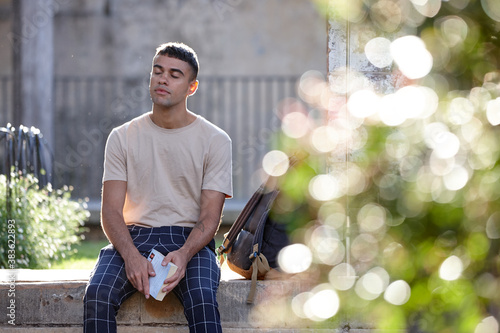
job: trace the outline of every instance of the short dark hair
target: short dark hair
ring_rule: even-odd
[[[185,44],[180,42],[169,42],[160,45],[157,47],[155,57],[159,55],[164,55],[184,61],[189,64],[193,71],[193,76],[192,80],[195,80],[197,77],[199,69],[199,65],[198,58],[196,52],[192,48]]]

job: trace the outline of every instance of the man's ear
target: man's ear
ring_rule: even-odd
[[[189,96],[193,95],[197,90],[198,88],[199,82],[200,81],[196,80],[192,82],[189,87]]]

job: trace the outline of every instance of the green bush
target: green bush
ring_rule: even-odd
[[[61,189],[53,190],[50,184],[41,189],[36,178],[31,175],[20,175],[12,172],[9,182],[4,174],[0,176],[0,268],[50,268],[51,263],[65,257],[71,250],[71,245],[80,242],[80,233],[84,230],[83,225],[89,214],[85,207],[85,203],[71,200],[71,189],[66,186]],[[10,200],[7,191],[8,187],[10,191]]]

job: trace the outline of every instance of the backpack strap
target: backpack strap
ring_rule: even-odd
[[[255,296],[256,290],[257,281],[258,273],[264,274],[270,271],[270,267],[266,257],[262,253],[258,254],[257,253],[259,249],[259,244],[255,244],[253,248],[254,252],[248,257],[253,261],[252,266],[252,270],[251,285],[249,294],[247,300],[247,304],[252,304]]]

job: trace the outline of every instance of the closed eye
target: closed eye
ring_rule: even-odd
[[[179,77],[184,76],[184,74],[181,70],[176,68],[172,68],[171,70],[170,68],[170,73],[171,77],[176,78],[181,78]]]

